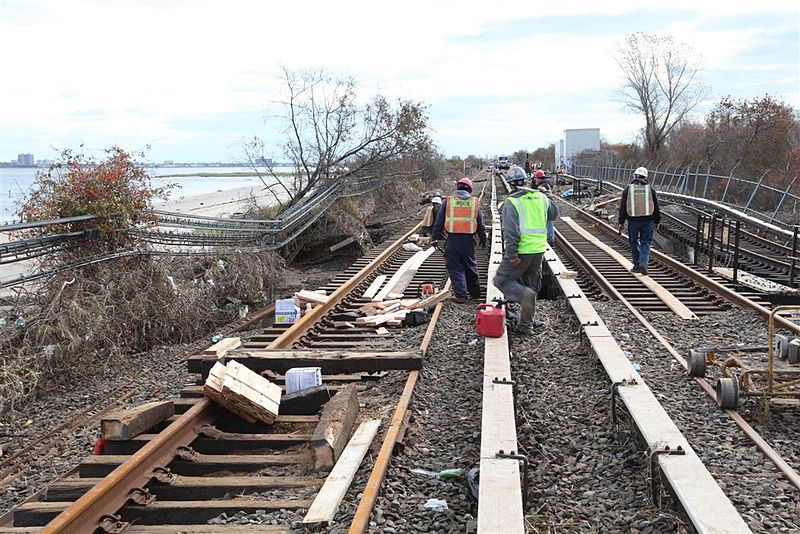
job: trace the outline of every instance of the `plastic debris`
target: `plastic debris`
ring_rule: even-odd
[[[424,507],[435,512],[443,512],[448,511],[447,501],[440,499],[431,498],[425,503]]]
[[[638,372],[641,370],[641,366],[637,363],[632,363],[632,366],[634,370]]]
[[[632,353],[628,351],[623,351],[624,356],[628,359],[630,360],[634,357]]]
[[[463,471],[459,468],[455,468],[445,469],[438,472],[419,468],[411,469],[411,473],[426,476],[433,478],[438,478],[443,480],[457,478],[461,477],[463,475]]]
[[[223,339],[223,336],[218,334],[219,335],[214,335],[211,339],[212,343],[215,343]]]
[[[407,251],[417,252],[423,250],[423,249],[416,244],[414,243],[406,243],[402,245],[402,248]]]
[[[466,344],[469,346],[475,346],[477,343],[477,339],[474,339]]]
[[[622,333],[621,335],[620,333],[620,339],[624,341],[629,341],[630,339],[630,334],[626,333]]]
[[[25,318],[21,316],[20,316],[16,319],[15,323],[18,327],[22,327],[25,326],[26,322]]]

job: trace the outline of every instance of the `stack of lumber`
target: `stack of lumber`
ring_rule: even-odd
[[[278,414],[281,397],[281,388],[238,362],[231,360],[226,365],[218,362],[212,367],[203,389],[204,395],[223,407],[250,423],[261,421],[267,424],[273,423]]]
[[[360,307],[357,311],[362,316],[355,319],[354,323],[349,323],[345,325],[336,325],[342,328],[350,328],[349,324],[356,326],[372,326],[377,327],[382,325],[391,326],[400,326],[408,313],[414,310],[427,308],[449,299],[452,295],[451,290],[445,290],[424,299],[397,299],[380,302],[370,302]]]

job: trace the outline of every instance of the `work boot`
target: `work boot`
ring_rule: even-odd
[[[532,319],[535,311],[536,301],[536,292],[529,288],[525,288],[525,293],[521,299],[520,306],[520,324],[532,324]]]
[[[521,322],[516,325],[513,330],[516,333],[523,335],[534,335],[533,324],[531,323],[523,323]]]
[[[648,271],[647,266],[646,266],[643,265],[639,267],[639,271],[638,272],[645,276],[648,275]]]
[[[454,302],[459,303],[463,303],[467,302],[467,297],[465,296],[455,296],[453,299]]]
[[[544,326],[544,322],[539,320],[533,319],[531,324],[532,328],[539,328],[543,326]]]
[[[633,266],[630,270],[631,273],[639,273],[640,271],[640,267],[637,265],[633,265]]]

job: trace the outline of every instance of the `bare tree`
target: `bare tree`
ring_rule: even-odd
[[[431,142],[428,135],[427,118],[422,104],[400,99],[395,107],[385,98],[378,94],[362,105],[357,98],[354,80],[330,77],[321,70],[304,70],[296,72],[283,69],[287,93],[286,101],[276,103],[281,112],[272,118],[283,125],[287,141],[282,148],[282,157],[288,158],[295,171],[290,175],[280,174],[265,156],[265,143],[257,136],[245,143],[245,153],[250,163],[284,211],[315,191],[345,177],[362,176],[381,170],[385,172],[386,163],[403,158],[415,152],[430,150]]]
[[[708,94],[708,89],[699,78],[699,68],[692,49],[686,44],[677,43],[669,36],[658,36],[639,32],[628,35],[615,56],[615,60],[623,72],[626,80],[619,92],[620,100],[629,108],[643,114],[645,119],[644,136],[647,151],[654,157],[658,156],[670,133]]]

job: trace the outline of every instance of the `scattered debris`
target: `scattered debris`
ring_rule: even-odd
[[[219,362],[215,363],[210,372],[203,389],[204,395],[223,407],[247,421],[252,423],[258,420],[268,424],[273,423],[278,414],[279,407],[281,402],[281,388],[232,359],[225,365]]]

